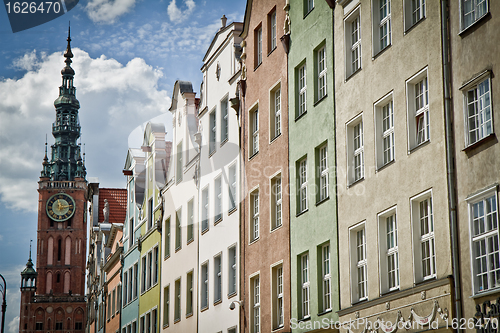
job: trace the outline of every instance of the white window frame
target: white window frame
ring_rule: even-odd
[[[221,116],[220,114],[221,128],[221,132],[220,136],[221,146],[227,139],[228,141],[228,131],[229,127],[228,125],[229,121],[228,102],[228,98],[227,96],[220,102]]]
[[[391,0],[372,0],[372,24],[373,52],[373,56],[375,56],[382,51],[391,45],[392,41],[391,10]],[[382,7],[385,7],[385,15],[382,17],[383,14],[381,13]],[[381,6],[382,2],[384,4]]]
[[[307,157],[304,157],[297,162],[297,181],[298,185],[297,206],[297,213],[305,212],[308,208],[308,192]]]
[[[318,192],[317,202],[321,202],[329,197],[329,179],[328,156],[328,144],[326,143],[320,146],[316,149],[317,155],[317,166],[316,170],[317,174],[316,176],[317,178]]]
[[[324,45],[318,49],[315,54],[316,54],[317,76],[316,74],[317,80],[317,102],[327,96],[327,62],[326,45]]]
[[[297,86],[298,90],[297,101],[297,118],[307,112],[307,71],[306,64],[305,62],[297,68]]]
[[[250,242],[253,242],[259,239],[260,233],[260,220],[259,213],[260,209],[259,204],[260,206],[259,189],[257,188],[250,193],[250,215],[251,219]]]
[[[465,143],[466,147],[474,144],[494,133],[494,126],[492,105],[491,92],[491,72],[487,70],[477,76],[460,88],[463,92],[464,114],[464,123]],[[481,86],[487,86],[488,91],[481,92]],[[476,128],[471,129],[471,120],[475,123]],[[472,108],[474,111],[473,117],[468,111]],[[475,141],[470,135],[475,131]],[[472,103],[469,97],[473,97]]]
[[[237,267],[237,247],[238,246],[234,245],[228,248],[228,296],[231,296],[237,293],[238,284],[237,275],[238,270]]]
[[[255,42],[257,46],[256,46],[255,50],[256,54],[255,63],[255,68],[257,68],[262,62],[262,54],[263,50],[262,45],[262,25],[260,25],[255,31]]]
[[[233,165],[229,166],[228,171],[229,180],[228,189],[229,208],[229,212],[230,212],[236,209],[237,195],[237,166],[235,162]]]
[[[408,153],[427,142],[431,140],[430,131],[429,93],[429,87],[428,68],[426,67],[406,81],[407,98],[408,140]]]
[[[194,240],[194,198],[193,198],[188,201],[187,218],[188,219],[187,224],[187,243],[189,243]]]
[[[314,9],[314,0],[304,0],[304,16],[305,16],[311,11]]]
[[[193,314],[194,303],[194,282],[195,278],[194,275],[194,270],[190,270],[192,271],[187,272],[186,277],[186,317],[187,317]]]
[[[175,219],[175,226],[176,230],[175,235],[175,251],[179,251],[182,247],[182,207],[178,207],[180,208],[176,210]]]
[[[218,253],[218,254],[214,256],[214,300],[214,304],[216,304],[222,301],[222,253]]]
[[[174,323],[178,322],[181,320],[182,314],[181,300],[182,294],[182,286],[181,279],[180,277],[174,281],[174,287]]]
[[[271,220],[271,231],[282,226],[282,195],[283,197],[282,188],[282,177],[280,173],[272,177],[270,181],[271,189],[271,215],[272,213]]]
[[[489,0],[460,0],[459,3],[461,31],[463,31],[474,25],[478,21],[489,13]],[[466,23],[466,15],[471,15],[472,19],[470,23]],[[472,5],[469,9],[465,6],[468,1]],[[481,12],[480,6],[484,6],[484,12]],[[466,14],[466,10],[469,10]]]
[[[361,45],[360,13],[360,6],[359,6],[351,12],[344,20],[345,56],[345,78],[347,79],[358,71],[362,68],[362,63],[361,58],[362,54]]]
[[[374,103],[376,147],[376,156],[377,170],[390,163],[395,160],[395,144],[394,121],[394,115],[393,92],[391,92]]]
[[[271,266],[271,286],[272,316],[272,329],[275,330],[284,327],[284,282],[283,265],[283,261],[281,261],[276,263]]]
[[[217,126],[216,113],[216,109],[214,108],[209,114],[209,156],[210,156],[216,152],[216,142]]]
[[[300,255],[300,277],[301,295],[300,299],[301,313],[301,319],[306,319],[311,316],[310,311],[310,269],[309,252]]]
[[[416,283],[436,278],[436,259],[434,225],[434,207],[432,197],[432,188],[422,193],[410,198],[411,215],[412,223],[413,245],[414,266],[415,274],[414,278]],[[424,260],[428,260],[429,264],[427,275],[424,271]],[[428,243],[427,254],[422,252],[422,248]],[[423,202],[427,202],[425,206]]]
[[[167,327],[169,326],[170,318],[170,284],[167,284],[163,289],[163,302],[164,306],[163,311],[163,327]]]
[[[170,252],[171,242],[171,216],[168,216],[165,220],[164,232],[165,236],[164,243],[164,259],[169,258],[170,256],[171,250]]]
[[[201,231],[203,233],[209,230],[210,223],[209,214],[209,185],[208,185],[202,190],[201,211],[201,218],[202,222]]]
[[[346,124],[346,148],[347,157],[346,155],[347,165],[347,184],[349,186],[359,181],[364,178],[364,139],[363,118],[363,114],[361,113]]]
[[[321,279],[322,303],[321,301],[322,307],[322,311],[325,312],[332,309],[331,304],[331,258],[330,243],[326,243],[328,244],[324,244],[320,247],[321,255]]]
[[[251,140],[249,140],[250,149],[249,150],[250,154],[249,158],[250,158],[259,152],[259,112],[258,105],[254,106],[249,112],[249,120],[250,118],[249,128],[251,135]]]
[[[270,91],[270,115],[269,113],[270,119],[270,142],[271,142],[281,135],[281,84],[279,83],[273,87]]]
[[[500,286],[498,282],[491,287],[488,286],[496,281],[491,281],[491,274],[499,274],[499,267],[492,267],[492,263],[489,259],[492,254],[496,253],[498,259],[499,254],[498,252],[500,247],[499,243],[498,222],[498,185],[495,184],[482,190],[477,193],[466,198],[466,201],[468,205],[471,265],[472,285],[472,295],[476,295],[493,290],[498,289]],[[484,271],[479,274],[478,267],[478,249],[474,244],[484,241],[483,257],[482,264],[486,266]],[[479,221],[480,216],[482,216],[482,229],[476,235],[476,228],[475,223]],[[490,207],[490,212],[487,212],[487,202],[491,199],[495,207]],[[478,214],[475,214],[475,207],[479,208],[481,202],[483,212],[477,211]],[[491,223],[491,227],[488,229],[488,217],[490,217]],[[486,279],[481,282],[479,275],[483,275]],[[495,250],[490,247],[497,245]],[[485,288],[483,284],[487,284]]]
[[[222,187],[222,175],[220,175],[214,179],[214,214],[215,212],[214,220],[214,224],[220,222],[222,219],[223,213],[222,215],[223,209]]]
[[[181,182],[183,177],[183,147],[182,142],[183,141],[179,142],[176,148],[177,160],[176,166],[177,170],[176,175],[176,182],[177,184]]]
[[[201,297],[200,304],[201,310],[203,310],[209,307],[209,262],[207,261],[201,264],[200,273],[201,271],[200,278],[200,299]]]
[[[277,47],[277,26],[276,21],[277,23],[276,16],[276,9],[274,9],[270,16],[269,22],[270,30],[270,48],[269,53]]]
[[[421,21],[426,17],[426,5],[427,7],[426,0],[404,0],[404,15],[405,33],[414,26]]]
[[[398,236],[397,207],[394,206],[378,214],[379,238],[379,254],[380,276],[380,289],[383,294],[391,291],[398,290],[400,285],[399,263]],[[393,276],[391,278],[391,272],[393,272]]]
[[[367,250],[365,221],[364,221],[354,226],[349,229],[350,253],[351,265],[351,303],[354,304],[368,299],[368,290],[367,286],[368,282],[367,267]],[[361,271],[362,277],[360,274]]]
[[[260,307],[261,303],[260,280],[260,274],[256,274],[250,277],[250,285],[251,293],[250,291],[251,305],[251,311],[252,311],[250,328],[252,333],[260,333],[261,329],[261,309]]]

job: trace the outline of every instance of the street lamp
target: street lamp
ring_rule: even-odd
[[[1,279],[2,277],[3,283],[3,289],[1,289],[3,296],[2,306],[1,310],[2,314],[1,325],[1,333],[4,333],[5,318],[6,306],[7,308],[6,299],[6,282],[3,276],[0,274]]]

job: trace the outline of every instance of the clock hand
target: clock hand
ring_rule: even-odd
[[[62,205],[59,207],[63,208],[67,208],[71,205]]]

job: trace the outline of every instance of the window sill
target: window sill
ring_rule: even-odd
[[[273,48],[267,55],[269,57],[273,52],[273,51],[277,49],[277,46]]]
[[[473,295],[468,298],[474,299],[483,297],[488,296],[492,294],[497,294],[500,290],[500,288],[493,288],[495,289],[490,289],[486,291],[478,292],[477,292]]]
[[[178,247],[175,249],[175,253],[176,253],[182,249],[182,247]]]
[[[462,37],[463,38],[467,36],[471,33],[479,26],[484,22],[490,19],[491,17],[491,15],[489,11],[488,12],[483,15],[483,16],[479,18],[474,22],[470,25],[459,32],[458,35]]]
[[[170,254],[168,254],[168,255],[164,257],[164,261],[170,258]]]
[[[228,216],[235,212],[237,210],[236,206],[232,208],[228,211]]]
[[[295,118],[295,122],[296,122],[307,114],[307,110],[305,111],[301,114]]]
[[[256,243],[258,240],[259,242],[259,237],[250,241],[249,246]]]
[[[209,231],[209,228],[207,228],[203,230],[201,232],[202,236],[203,235]]]
[[[382,49],[377,52],[377,53],[372,56],[372,61],[373,61],[377,58],[384,53],[385,53],[386,50],[390,49],[391,45],[392,47],[392,42],[391,40],[391,44],[390,44],[386,46]]]
[[[362,70],[362,67],[359,67],[357,70],[347,76],[344,82],[346,83],[348,81],[358,73]]]
[[[228,143],[228,138],[227,137],[220,143],[220,147],[222,147],[227,141]]]
[[[254,72],[255,71],[261,66],[262,62],[262,61],[254,68]]]
[[[188,245],[194,242],[194,237],[188,240],[187,241],[186,245]]]
[[[421,143],[416,146],[415,146],[409,150],[408,154],[412,154],[413,153],[422,147],[425,146],[430,143],[430,139],[427,139],[427,140]]]
[[[229,299],[237,295],[237,294],[236,290],[235,292],[233,292],[227,295],[228,300]]]
[[[317,314],[317,316],[321,316],[332,312],[332,309],[327,309],[329,310],[326,310],[322,312]]]
[[[315,7],[314,7],[306,13],[303,18],[304,19],[313,11]]]
[[[282,228],[283,226],[283,224],[280,225],[275,227],[270,230],[270,233],[272,233]]]
[[[365,179],[364,176],[356,180],[349,184],[348,185],[347,187],[348,189],[354,186],[359,183],[360,183]]]
[[[178,318],[174,320],[174,324],[178,323],[182,320],[179,318]]]
[[[166,324],[164,325],[163,326],[164,329],[169,327],[169,324]]]
[[[376,172],[379,172],[391,165],[395,163],[395,159],[392,160],[384,164],[377,169]]]
[[[296,214],[296,217],[302,216],[301,215],[306,213],[307,211],[308,213],[308,208]]]
[[[258,156],[259,151],[258,151],[254,153],[249,157],[249,161],[253,159],[257,154]]]
[[[426,18],[425,16],[419,20],[411,25],[408,29],[405,30],[404,35],[408,34],[410,31],[414,29],[414,27],[415,27],[420,24],[420,22],[424,21]]]
[[[315,206],[318,206],[323,203],[329,200],[329,196],[325,197],[327,198],[321,199],[321,200],[316,202]]]
[[[422,280],[414,283],[414,286],[418,286],[419,285],[424,284],[430,281],[436,280],[436,275],[434,275],[431,277],[425,278]]]
[[[221,299],[214,301],[214,306],[218,305],[222,303],[222,299]]]
[[[277,332],[284,329],[284,325],[281,325],[275,328],[273,328],[271,332]]]
[[[307,316],[307,317],[302,318],[297,321],[299,322],[303,322],[311,320],[311,316]]]
[[[277,140],[281,135],[281,133],[277,135],[278,136],[273,137],[269,144],[271,144]]]
[[[193,316],[193,312],[186,314],[186,318],[189,318]]]
[[[209,158],[210,158],[216,153],[216,149],[215,149],[211,152],[209,152]]]
[[[319,104],[324,100],[327,98],[328,94],[325,94],[325,95],[321,97],[321,98],[314,102],[313,106],[315,107]]]
[[[220,223],[221,223],[223,219],[221,218],[223,217],[220,217],[216,218],[214,222],[214,226],[215,226]]]
[[[380,293],[380,297],[386,296],[392,294],[398,293],[400,290],[399,286],[397,289],[382,291],[384,292]],[[423,282],[425,282],[424,280]]]
[[[201,308],[200,312],[203,312],[209,309],[209,306],[208,305],[206,306],[202,308]]]
[[[368,298],[363,298],[365,299],[358,300],[354,302],[351,303],[352,307],[353,306],[363,303],[368,302]]]
[[[465,147],[465,148],[461,150],[466,153],[470,153],[473,150],[479,146],[480,146],[489,142],[495,138],[496,138],[495,134],[493,131],[492,133],[471,144]]]

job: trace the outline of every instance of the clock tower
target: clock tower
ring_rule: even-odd
[[[36,272],[32,267],[31,254],[26,269],[22,272],[20,320],[19,332],[51,331],[62,330],[66,332],[83,332],[86,318],[85,290],[87,207],[87,191],[86,170],[82,159],[80,146],[77,142],[80,136],[80,125],[78,116],[79,102],[76,98],[76,89],[73,84],[75,73],[71,66],[73,56],[70,43],[70,33],[68,29],[67,48],[64,54],[66,66],[62,69],[62,84],[59,88],[59,96],[54,102],[56,118],[52,126],[52,133],[55,140],[48,155],[46,144],[39,185],[37,246],[36,251]]]

